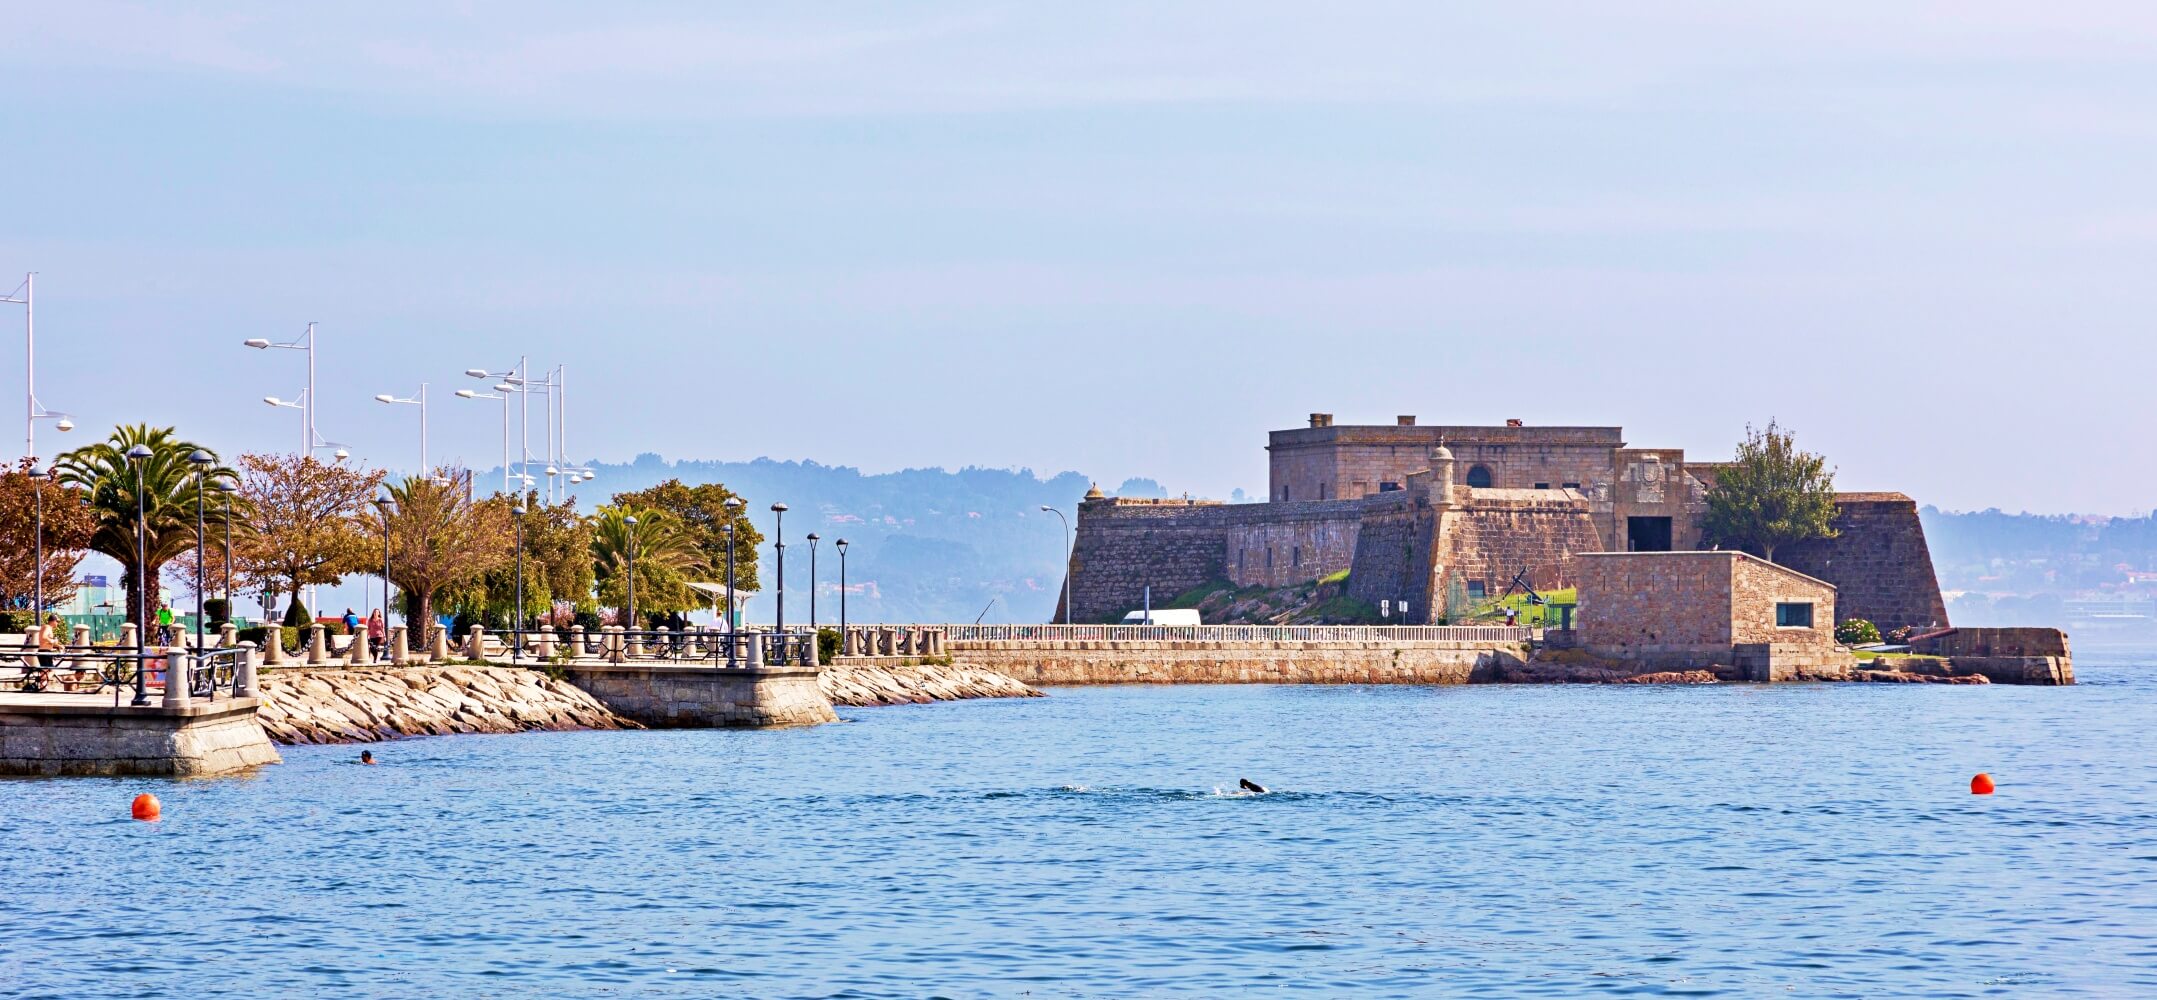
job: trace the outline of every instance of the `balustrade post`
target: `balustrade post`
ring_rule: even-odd
[[[481,660],[485,659],[484,630],[479,624],[474,624],[469,628],[466,638],[464,654],[466,658],[473,660]]]
[[[308,643],[305,661],[309,666],[327,664],[329,660],[327,649],[327,628],[319,623],[308,625]]]
[[[228,620],[219,627],[218,640],[218,648],[233,648],[238,646],[238,626]]]
[[[410,660],[406,626],[389,626],[385,636],[385,655],[389,664],[397,666],[404,666]]]
[[[237,698],[258,696],[258,665],[257,660],[259,652],[253,643],[237,643],[240,653],[235,668],[233,696]]]
[[[174,646],[164,649],[165,665],[165,677],[163,705],[167,708],[187,708],[191,702],[191,671],[189,665],[189,653],[184,646]]]
[[[587,646],[584,627],[580,624],[573,624],[568,629],[569,637],[568,641],[572,658],[582,658],[590,652]]]
[[[642,637],[640,631],[630,631],[624,625],[622,634],[625,641],[623,646],[626,656],[633,658],[642,655],[643,651]]]
[[[353,633],[347,646],[344,657],[345,664],[349,666],[371,665],[372,660],[367,644],[364,625]]]
[[[555,652],[555,643],[553,627],[549,625],[541,628],[532,654],[543,663],[552,660]]]
[[[764,665],[764,653],[761,633],[746,633],[747,643],[747,653],[745,663],[746,668],[752,670],[762,669]]]

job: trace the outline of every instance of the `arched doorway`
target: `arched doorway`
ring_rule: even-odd
[[[1466,474],[1466,485],[1475,488],[1491,488],[1493,484],[1493,478],[1491,470],[1486,465],[1478,464],[1471,467]]]

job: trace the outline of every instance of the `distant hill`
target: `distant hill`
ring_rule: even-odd
[[[722,482],[748,499],[757,524],[769,536],[772,501],[786,502],[788,620],[806,623],[808,611],[809,551],[805,535],[820,533],[818,621],[837,623],[839,560],[832,542],[848,538],[848,616],[855,621],[928,622],[1041,622],[1052,616],[1062,578],[1065,537],[1061,521],[1038,508],[1055,505],[1076,524],[1076,506],[1091,483],[1078,472],[1062,472],[1044,480],[1028,469],[913,469],[870,475],[852,467],[762,458],[748,462],[670,461],[647,453],[624,465],[593,464],[597,479],[579,488],[581,510],[606,502],[614,493],[645,488],[675,477],[689,484]],[[770,621],[773,553],[768,544],[759,552],[768,594],[751,601],[749,620]],[[1135,479],[1113,491],[1130,495],[1168,495],[1157,482]]]
[[[1948,512],[1927,505],[1920,512],[1952,622],[1973,625],[2045,625],[2075,628],[2157,625],[2157,619],[2122,618],[2157,611],[2157,521],[2148,516],[2044,515],[1998,511]]]

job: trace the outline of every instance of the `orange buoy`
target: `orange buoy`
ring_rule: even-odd
[[[161,815],[161,805],[159,801],[154,795],[147,793],[142,793],[137,795],[133,801],[131,810],[133,819],[140,821],[157,821]]]
[[[1989,795],[1994,793],[1995,789],[1994,782],[1987,773],[1980,773],[1971,778],[1970,789],[1972,795]]]

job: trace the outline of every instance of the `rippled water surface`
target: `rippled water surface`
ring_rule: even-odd
[[[842,711],[846,724],[789,732],[587,733],[417,739],[375,747],[381,766],[356,766],[357,748],[294,748],[253,779],[0,781],[0,993],[33,996],[961,996],[1308,995],[2157,996],[2157,667],[2106,666],[2086,653],[2075,689],[1871,685],[1491,688],[1235,687],[1062,689],[1049,698]],[[128,800],[146,789],[164,799],[162,823],[127,821]],[[1970,797],[1967,779],[1981,769],[1998,778],[1999,795]],[[1274,787],[1266,797],[1233,794],[1239,775]]]

